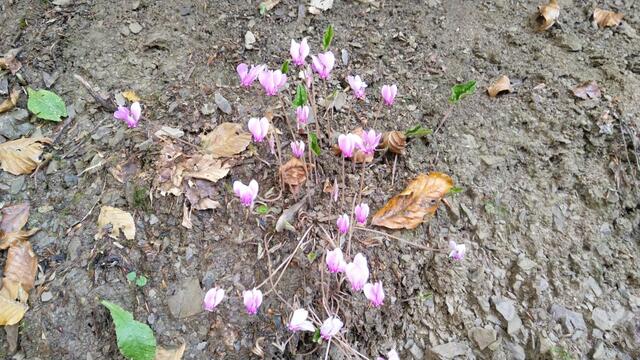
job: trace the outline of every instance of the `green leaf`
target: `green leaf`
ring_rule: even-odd
[[[415,137],[423,137],[432,134],[433,132],[431,129],[424,127],[420,124],[418,124],[406,130],[405,133],[406,137],[410,138]]]
[[[308,100],[308,96],[307,92],[305,88],[302,84],[298,84],[296,89],[296,93],[293,102],[294,107],[304,106],[307,102]]]
[[[141,276],[138,276],[135,282],[138,287],[143,287],[147,284],[148,280],[144,275],[139,275]]]
[[[149,326],[140,322],[134,320],[132,314],[122,308],[118,305],[105,300],[100,303],[109,309],[112,318],[115,326],[118,347],[122,355],[127,358],[133,360],[154,360],[156,351],[156,341],[153,332]]]
[[[329,47],[330,46],[334,36],[334,30],[332,24],[329,24],[329,25],[326,29],[323,36],[323,40],[322,47],[323,51],[327,51]]]
[[[281,67],[281,71],[283,74],[287,74],[289,71],[290,60],[286,60],[282,65]]]
[[[268,213],[269,211],[269,207],[263,203],[256,208],[256,212],[261,215],[264,215]]]
[[[136,272],[134,271],[127,273],[126,277],[130,282],[134,282],[137,276]]]
[[[316,156],[320,156],[321,152],[321,151],[316,133],[310,133],[308,134],[310,146],[311,150],[315,153]]]
[[[307,254],[307,260],[308,258],[309,262],[313,262],[317,257],[317,253],[316,253],[312,251]]]
[[[313,335],[312,341],[319,344],[322,343],[321,333],[320,332],[320,328],[316,329]]]
[[[449,102],[455,104],[461,99],[466,96],[474,93],[476,89],[476,80],[472,80],[465,83],[459,84],[454,85],[451,90],[451,97],[449,98]]]
[[[27,88],[28,94],[28,101],[27,106],[29,110],[39,118],[56,122],[60,122],[62,117],[66,117],[68,114],[63,100],[55,93],[47,90],[34,90],[30,88]]]
[[[447,194],[452,195],[454,195],[462,192],[464,189],[460,187],[456,187],[454,186],[449,190]]]
[[[267,11],[267,8],[265,3],[263,2],[264,3],[260,3],[259,7],[259,11],[260,15],[265,15]]]

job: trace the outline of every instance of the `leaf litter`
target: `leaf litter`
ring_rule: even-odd
[[[16,105],[20,95],[20,91],[17,89],[15,89],[11,91],[11,92],[8,99],[4,100],[0,105],[0,113],[3,113],[8,111],[14,108]]]
[[[41,137],[33,137],[31,138],[23,138],[5,142],[0,145],[0,161],[2,169],[14,175],[31,174],[42,161],[40,158],[45,144],[52,144],[52,139]]]
[[[594,25],[600,28],[610,27],[614,27],[618,26],[621,22],[624,16],[624,14],[601,9],[595,8],[592,16]]]
[[[539,14],[536,20],[538,26],[537,31],[545,31],[552,27],[556,22],[559,17],[560,8],[556,0],[550,0],[548,4],[539,6],[538,8]]]
[[[601,98],[602,94],[597,82],[592,80],[593,81],[587,81],[577,86],[572,89],[573,94],[577,97],[584,100]]]
[[[120,230],[127,240],[133,240],[135,237],[136,229],[134,220],[131,214],[123,210],[109,206],[102,206],[98,219],[98,232],[95,236],[95,239],[100,239],[107,233],[112,239],[118,239]],[[112,225],[112,229],[108,232],[108,225]]]
[[[491,84],[487,89],[487,91],[490,97],[496,97],[500,95],[512,92],[510,80],[508,76],[502,75]]]

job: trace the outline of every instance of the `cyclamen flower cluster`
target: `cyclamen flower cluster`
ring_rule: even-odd
[[[363,290],[365,296],[370,302],[372,306],[377,307],[383,305],[383,301],[385,296],[381,280],[372,284],[368,282],[370,274],[366,258],[360,253],[356,254],[352,262],[346,263],[341,249],[337,248],[327,252],[325,261],[327,268],[330,273],[344,273],[346,278],[350,284],[353,291],[358,291]]]
[[[139,102],[133,102],[129,108],[123,106],[119,106],[118,109],[114,113],[115,118],[124,122],[127,124],[128,128],[136,128],[142,116],[141,112],[142,112],[141,106]]]
[[[261,291],[254,288],[254,289],[243,292],[243,298],[246,311],[248,314],[253,315],[257,314],[259,306],[261,305],[263,296]],[[203,306],[204,310],[211,312],[215,310],[217,306],[221,303],[225,296],[224,290],[217,287],[215,287],[206,292],[203,302]]]
[[[374,153],[380,142],[382,137],[382,133],[378,133],[372,129],[371,130],[363,132],[362,137],[352,133],[339,135],[338,140],[338,146],[344,159],[351,158],[354,154],[354,150],[357,148],[367,155],[371,155]]]

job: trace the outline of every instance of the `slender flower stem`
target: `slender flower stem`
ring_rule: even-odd
[[[329,355],[329,351],[331,344],[331,338],[330,338],[327,344],[327,347],[325,355],[324,360],[327,360]]]
[[[440,129],[444,124],[448,118],[451,114],[454,107],[455,106],[450,104],[449,107],[443,117],[439,124],[433,132],[433,135],[435,135]]]
[[[381,101],[380,101],[378,106],[374,113],[373,125],[373,129],[377,127],[377,121],[380,116],[383,106],[383,102]]]
[[[345,158],[346,157],[342,156],[342,183],[343,187],[342,191],[344,192],[346,188],[345,171]]]
[[[351,210],[350,224],[352,224],[349,229],[348,243],[347,250],[347,255],[351,256],[351,241],[353,233],[355,226],[354,222],[355,206],[356,202],[361,202],[361,197],[364,184],[365,171],[366,167],[366,163],[363,162],[362,166],[362,170],[360,178],[360,183],[358,193],[354,195]]]
[[[279,282],[286,269],[294,257],[296,253],[301,246],[313,227],[309,227],[309,228],[303,235],[300,239],[296,247],[292,253],[278,266],[270,276],[261,283],[254,288],[258,289],[263,286],[282,268],[282,272],[274,284],[274,287]],[[265,294],[266,296],[271,290]]]

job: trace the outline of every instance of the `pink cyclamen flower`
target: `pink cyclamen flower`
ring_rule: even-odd
[[[305,83],[307,89],[310,89],[312,85],[313,81],[313,73],[310,67],[306,67],[303,74]]]
[[[366,297],[370,302],[372,306],[377,307],[382,306],[383,302],[385,296],[381,280],[373,284],[367,283],[363,286],[363,291]]]
[[[309,46],[307,42],[307,38],[303,38],[299,44],[292,39],[291,41],[290,52],[294,65],[301,66],[305,64],[305,59],[309,54],[310,50]]]
[[[362,204],[357,205],[354,210],[355,216],[357,223],[361,225],[365,225],[366,224],[369,213],[370,210],[368,205],[364,203],[360,203]]]
[[[214,287],[207,292],[204,297],[203,306],[204,310],[212,312],[220,303],[223,299],[225,294],[224,290],[217,287]]]
[[[297,120],[297,127],[299,128],[302,126],[306,125],[308,122],[310,110],[309,106],[305,105],[306,106],[298,106],[295,111]]]
[[[247,291],[243,291],[243,298],[245,307],[248,314],[253,315],[257,314],[259,308],[262,302],[263,296],[260,290],[254,288],[254,289]]]
[[[330,50],[324,53],[320,53],[316,56],[312,56],[312,69],[318,74],[321,79],[327,79],[329,76],[335,64],[335,59],[334,55]]]
[[[463,259],[466,251],[466,246],[463,244],[457,244],[455,241],[451,240],[449,242],[449,247],[451,250],[449,257],[454,260],[458,261]]]
[[[247,207],[252,207],[258,194],[259,188],[258,184],[255,180],[251,180],[248,186],[239,181],[235,181],[233,184],[233,189],[235,194],[239,197],[242,204]]]
[[[352,290],[356,291],[360,291],[364,286],[367,282],[369,278],[369,271],[366,258],[359,252],[354,258],[354,260],[346,266],[345,272],[347,279],[351,284]]]
[[[397,94],[397,87],[395,84],[390,86],[388,85],[384,85],[381,89],[381,93],[383,100],[384,103],[389,106],[392,106],[394,102],[395,98]]]
[[[365,98],[365,90],[367,86],[365,82],[361,80],[360,76],[356,75],[355,77],[353,76],[347,76],[347,80],[349,84],[349,85],[353,91],[356,98],[362,100]]]
[[[372,129],[368,131],[364,131],[361,137],[362,141],[358,143],[358,146],[365,154],[370,155],[374,153],[379,144],[382,137],[382,133],[377,133]]]
[[[291,147],[293,155],[297,158],[301,158],[304,156],[305,144],[302,140],[298,141],[294,141],[291,143]]]
[[[259,119],[257,118],[250,118],[248,124],[248,128],[252,135],[255,142],[262,142],[266,136],[268,132],[269,128],[269,122],[267,118],[264,117]]]
[[[352,157],[356,146],[360,147],[362,140],[360,136],[350,133],[345,135],[343,134],[339,135],[338,140],[339,149],[341,150],[343,157],[348,158]]]
[[[311,321],[307,320],[308,315],[308,311],[304,309],[296,309],[292,315],[290,321],[287,326],[289,330],[293,332],[302,331],[307,331],[314,332],[315,328]]]
[[[331,316],[324,321],[320,329],[320,334],[323,339],[328,341],[340,331],[344,325],[342,321],[336,316]]]
[[[349,223],[349,218],[347,214],[341,214],[343,215],[339,216],[336,223],[340,233],[345,234],[349,231],[350,224]]]
[[[240,81],[241,85],[245,87],[250,87],[253,83],[260,75],[265,69],[267,65],[254,65],[249,69],[248,65],[244,63],[240,63],[236,68]]]
[[[260,73],[259,78],[260,83],[263,87],[265,91],[268,96],[274,96],[285,86],[287,79],[287,75],[283,74],[280,70],[268,70]]]
[[[114,112],[114,116],[116,119],[124,121],[127,124],[128,128],[136,128],[141,117],[141,106],[139,102],[135,102],[128,108],[123,106],[119,106],[116,112]]]
[[[343,254],[340,248],[337,248],[333,250],[326,253],[326,264],[328,269],[330,273],[335,273],[344,272],[346,268],[347,264],[344,260]]]

